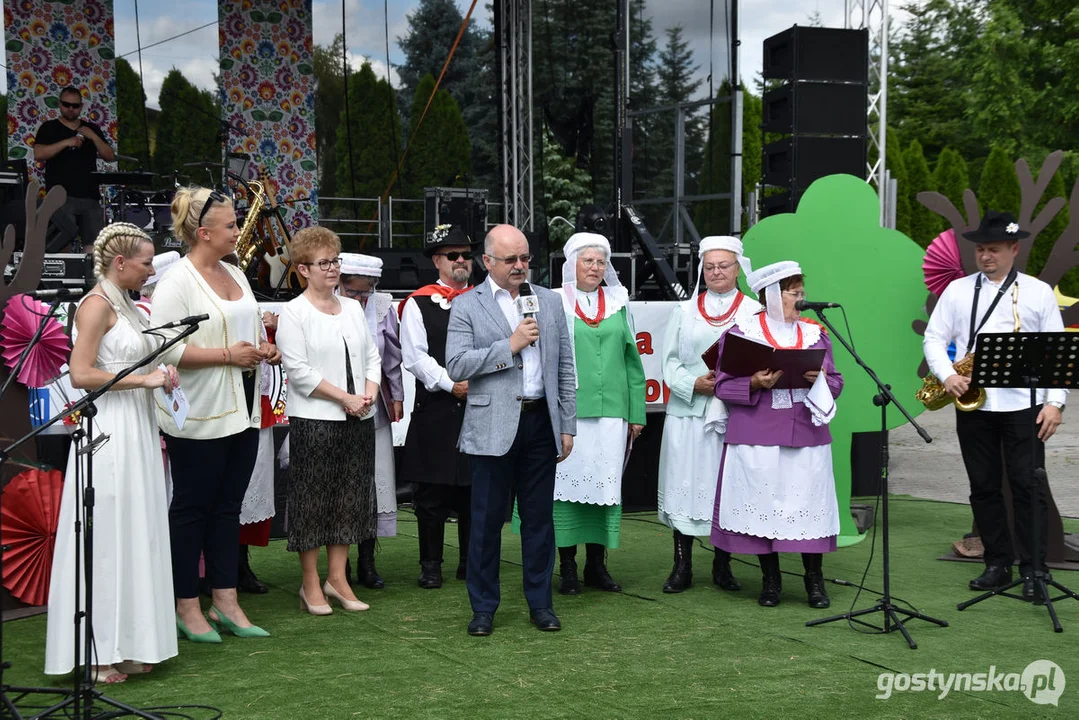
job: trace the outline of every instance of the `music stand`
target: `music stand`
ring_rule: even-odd
[[[979,334],[971,386],[987,388],[1025,388],[1029,390],[1031,411],[1037,407],[1037,389],[1064,389],[1072,387],[1079,378],[1079,334],[1063,332]],[[1041,520],[1038,508],[1042,505],[1047,474],[1044,467],[1035,467],[1031,514],[1034,605],[1046,605],[1055,632],[1064,632],[1053,606],[1054,601],[1070,597],[1079,601],[1079,595],[1053,579],[1043,570],[1040,526]],[[1025,601],[1024,597],[1007,592],[1026,582],[1021,573],[1017,579],[1008,584],[957,605],[959,611],[997,595]],[[1036,463],[1037,424],[1031,435],[1031,456]],[[1049,585],[1064,593],[1055,599],[1049,596]]]

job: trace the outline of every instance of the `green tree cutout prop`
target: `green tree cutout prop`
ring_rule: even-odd
[[[745,235],[745,251],[756,267],[783,260],[796,260],[805,272],[807,295],[844,304],[857,350],[913,415],[924,409],[912,399],[921,382],[914,372],[922,356],[921,339],[911,327],[911,317],[922,316],[926,292],[921,269],[923,250],[899,231],[880,227],[878,195],[865,181],[850,175],[835,175],[816,180],[804,194],[795,213],[770,216],[751,228]],[[840,516],[840,547],[861,540],[849,511],[851,488],[851,433],[880,430],[880,411],[872,402],[877,387],[837,341],[834,353],[836,365],[844,377],[844,389],[837,403],[837,413],[831,424],[833,465]],[[889,430],[907,422],[899,412],[888,411]],[[830,315],[839,321],[841,312],[833,310]]]

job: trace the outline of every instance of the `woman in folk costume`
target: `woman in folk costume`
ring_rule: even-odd
[[[663,588],[666,593],[679,593],[691,586],[692,580],[691,554],[695,537],[710,535],[716,480],[720,465],[722,442],[706,429],[706,417],[714,403],[714,368],[708,368],[701,357],[738,318],[750,316],[762,307],[737,289],[739,269],[751,270],[749,259],[744,257],[741,241],[734,237],[710,236],[701,241],[699,251],[700,266],[694,296],[679,305],[671,314],[664,341],[663,376],[669,391],[659,464],[658,495],[659,519],[674,530],[674,566]],[[714,583],[726,590],[736,591],[741,589],[730,569],[730,554],[718,549],[714,555],[712,578]],[[705,292],[697,293],[702,275],[706,286]]]
[[[622,591],[605,566],[605,549],[619,546],[621,513],[621,483],[627,444],[639,435],[645,423],[645,377],[627,305],[628,295],[610,261],[611,247],[604,236],[592,233],[576,233],[565,244],[561,294],[575,356],[577,380],[577,437],[574,451],[556,470],[554,514],[555,539],[560,553],[561,594],[576,595],[580,590],[575,559],[578,544],[586,544],[585,585],[612,592]]]
[[[382,361],[382,383],[376,404],[375,427],[375,482],[378,508],[377,519],[377,537],[394,537],[396,533],[396,519],[397,505],[393,439],[391,424],[402,419],[404,394],[401,366],[402,360],[398,320],[391,294],[375,292],[382,273],[383,261],[379,258],[364,254],[342,253],[339,293],[360,302],[377,349]],[[376,539],[372,538],[361,543],[358,550],[357,581],[370,589],[382,589],[385,582],[376,570],[374,558]]]
[[[795,303],[805,297],[802,272],[796,262],[784,261],[763,267],[747,276],[751,289],[764,299],[767,311],[741,317],[720,342],[720,358],[726,341],[734,334],[780,349],[825,349],[823,368],[803,374],[809,389],[776,389],[783,371],[761,370],[750,376],[736,377],[717,371],[714,394],[726,404],[729,414],[724,455],[716,495],[711,541],[723,551],[758,555],[764,579],[759,603],[770,608],[779,604],[781,582],[778,552],[801,552],[805,571],[804,581],[810,608],[829,607],[822,574],[822,553],[835,551],[840,520],[832,469],[830,423],[835,414],[835,399],[842,392],[843,378],[834,365],[831,341],[819,325],[800,319]]]

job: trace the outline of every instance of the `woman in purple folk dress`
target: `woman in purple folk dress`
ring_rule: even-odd
[[[747,276],[751,288],[765,304],[766,310],[741,320],[722,337],[719,353],[732,333],[776,348],[825,349],[823,368],[804,373],[810,388],[783,389],[776,387],[783,371],[763,370],[753,375],[738,377],[716,371],[715,394],[727,407],[726,443],[715,500],[711,538],[713,545],[731,553],[758,555],[764,583],[758,604],[768,607],[778,606],[782,587],[778,552],[801,552],[805,571],[804,580],[810,608],[826,608],[830,605],[822,574],[822,553],[835,551],[840,522],[831,461],[831,437],[828,424],[835,414],[835,401],[843,388],[843,379],[835,368],[830,340],[819,325],[800,319],[795,303],[805,297],[802,272],[797,263],[786,261],[763,267]]]

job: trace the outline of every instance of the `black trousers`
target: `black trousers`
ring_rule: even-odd
[[[250,428],[238,434],[212,440],[194,440],[165,435],[173,479],[173,494],[169,515],[174,592],[177,598],[193,598],[198,596],[199,556],[204,555],[207,579],[212,588],[235,588],[237,584],[239,541],[239,516],[242,502],[255,464],[258,446],[258,429]]]
[[[1034,569],[1035,562],[1044,571],[1048,539],[1048,514],[1045,490],[1037,486],[1034,474],[1035,467],[1044,467],[1045,455],[1044,444],[1035,437],[1032,446],[1031,439],[1038,432],[1034,421],[1042,406],[1011,412],[957,411],[957,433],[970,484],[970,503],[984,547],[984,560],[987,565],[1011,566],[1017,551],[1020,561],[1020,571],[1025,574]],[[1012,495],[1014,524],[1018,548],[1014,547],[1009,530],[1002,489],[1004,468],[1006,472]],[[1035,526],[1039,537],[1039,557],[1032,558]]]
[[[505,510],[515,494],[521,525],[522,564],[524,594],[530,609],[543,609],[552,607],[552,577],[555,553],[553,514],[555,471],[557,456],[550,419],[545,406],[534,411],[522,413],[516,436],[508,453],[502,456],[472,456],[472,522],[466,583],[473,611],[495,613],[500,603],[499,573],[502,527],[506,518]]]
[[[459,518],[467,522],[470,511],[470,503],[471,487],[467,485],[454,485],[434,483],[416,482],[413,497],[414,512],[418,522],[445,523],[451,510],[456,512]]]

